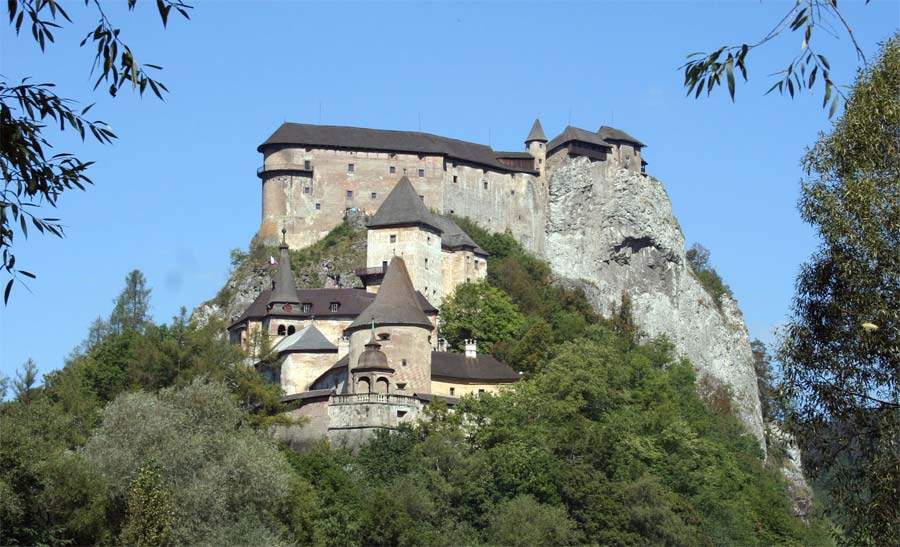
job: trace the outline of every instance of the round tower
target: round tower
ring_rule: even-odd
[[[370,393],[389,394],[395,390],[394,377],[394,370],[388,363],[388,358],[381,350],[381,346],[376,339],[375,331],[373,326],[369,342],[365,344],[365,349],[360,355],[356,364],[350,370],[350,391],[355,394]]]
[[[541,125],[539,119],[535,119],[532,127],[525,141],[526,150],[535,158],[535,168],[543,177],[545,168],[546,154],[546,145],[548,141]]]

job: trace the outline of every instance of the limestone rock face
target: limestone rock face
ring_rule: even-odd
[[[701,377],[706,375],[729,386],[733,392],[735,405],[741,419],[765,447],[764,429],[748,333],[736,302],[725,294],[718,305],[693,274],[686,258],[684,237],[671,209],[671,203],[661,183],[652,177],[622,169],[613,170],[604,162],[590,163],[586,157],[562,160],[549,175],[549,202],[546,232],[546,257],[557,275],[580,283],[594,306],[607,317],[620,304],[623,292],[630,295],[635,322],[650,336],[666,335],[680,353],[691,360]]]

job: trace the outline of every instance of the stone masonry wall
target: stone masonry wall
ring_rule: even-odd
[[[396,227],[369,229],[367,233],[367,267],[381,267],[385,262],[389,264],[394,255],[404,259],[414,288],[419,291],[435,306],[441,305],[443,294],[443,282],[441,240],[439,233],[419,226]]]

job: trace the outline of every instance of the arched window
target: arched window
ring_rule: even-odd
[[[356,393],[371,393],[370,383],[369,379],[366,377],[362,377],[358,379],[356,389]]]
[[[295,326],[291,325],[292,326],[288,326],[287,330],[287,334],[290,335],[294,334],[296,331],[296,330]]]
[[[390,384],[388,379],[384,377],[381,377],[376,381],[375,392],[381,394],[389,394],[389,388]]]
[[[277,329],[277,334],[282,336],[286,334],[286,329],[285,325],[281,324],[283,325],[279,325]]]

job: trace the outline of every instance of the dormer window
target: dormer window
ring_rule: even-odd
[[[302,313],[307,314],[311,312],[312,304],[310,303],[302,303],[301,308]]]
[[[296,329],[294,325],[290,325],[287,329],[287,335],[291,335],[295,333],[296,331]]]
[[[286,326],[282,324],[277,327],[277,334],[281,336],[284,336],[286,333]]]
[[[338,311],[340,307],[340,303],[338,302],[331,302],[329,305],[329,311],[333,313]]]
[[[377,335],[377,338],[381,341],[385,341],[390,340],[390,334],[388,333],[381,333]]]

